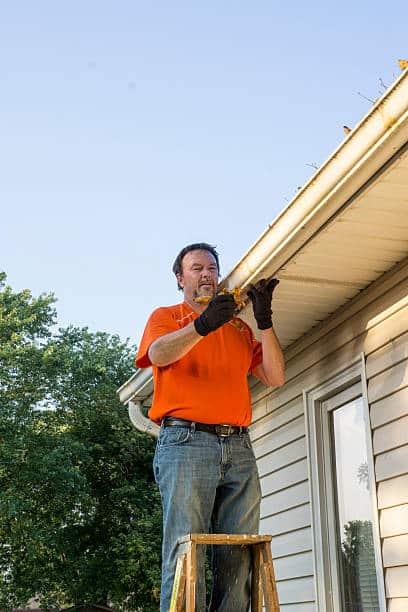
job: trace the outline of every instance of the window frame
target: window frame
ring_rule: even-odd
[[[317,609],[326,612],[342,612],[339,559],[337,544],[336,476],[333,470],[333,452],[332,429],[330,425],[330,414],[336,409],[358,397],[362,398],[367,450],[367,457],[371,504],[373,520],[373,539],[380,612],[386,612],[386,604],[384,582],[384,575],[379,528],[377,497],[373,454],[372,435],[369,414],[365,368],[365,355],[361,354],[359,359],[318,386],[303,392],[305,415],[307,453],[311,506],[314,569]]]

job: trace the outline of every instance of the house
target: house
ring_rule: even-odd
[[[408,72],[407,68],[242,258],[223,281],[225,287],[245,286],[271,274],[281,280],[274,299],[274,323],[287,359],[287,383],[273,390],[254,380],[250,381],[253,405],[252,438],[262,485],[261,532],[273,534],[272,549],[281,610],[285,612],[326,612],[348,610],[401,612],[408,611]],[[118,390],[121,400],[129,405],[130,417],[138,428],[155,434],[155,427],[143,415],[152,398],[151,371],[140,370]],[[249,306],[240,315],[255,328]]]
[[[113,608],[103,605],[95,604],[72,606],[67,608],[61,609],[55,608],[46,610],[45,608],[41,608],[37,607],[39,603],[39,597],[31,598],[26,607],[22,608],[15,608],[12,612],[115,612]]]
[[[60,612],[114,612],[114,609],[108,606],[96,604],[82,605],[83,604],[65,608]]]

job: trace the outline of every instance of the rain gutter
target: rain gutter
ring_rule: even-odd
[[[302,188],[224,279],[222,284],[228,288],[239,287],[243,288],[261,277],[266,267],[270,274],[276,274],[300,248],[305,245],[322,226],[326,222],[406,143],[408,127],[408,69],[406,69],[395,82],[383,95],[322,166]]]
[[[121,403],[126,403],[130,400],[137,394],[138,398],[142,400],[147,399],[153,392],[153,386],[152,371],[150,367],[145,369],[138,369],[117,391]]]

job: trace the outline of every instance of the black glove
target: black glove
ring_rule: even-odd
[[[205,336],[214,331],[221,326],[232,319],[236,308],[235,300],[232,295],[226,294],[220,294],[211,299],[206,309],[199,317],[194,320],[194,325],[196,330],[201,336]]]
[[[261,330],[267,329],[272,327],[272,311],[271,309],[272,295],[275,288],[278,284],[280,280],[273,278],[267,280],[263,279],[255,286],[251,284],[247,293],[248,297],[251,299],[253,307],[254,316],[257,322],[257,326]]]

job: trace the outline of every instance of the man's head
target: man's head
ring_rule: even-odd
[[[192,299],[200,295],[215,295],[218,284],[219,272],[219,258],[215,247],[206,243],[194,243],[183,248],[177,256],[172,268],[177,280],[179,290],[183,290],[186,298]]]

